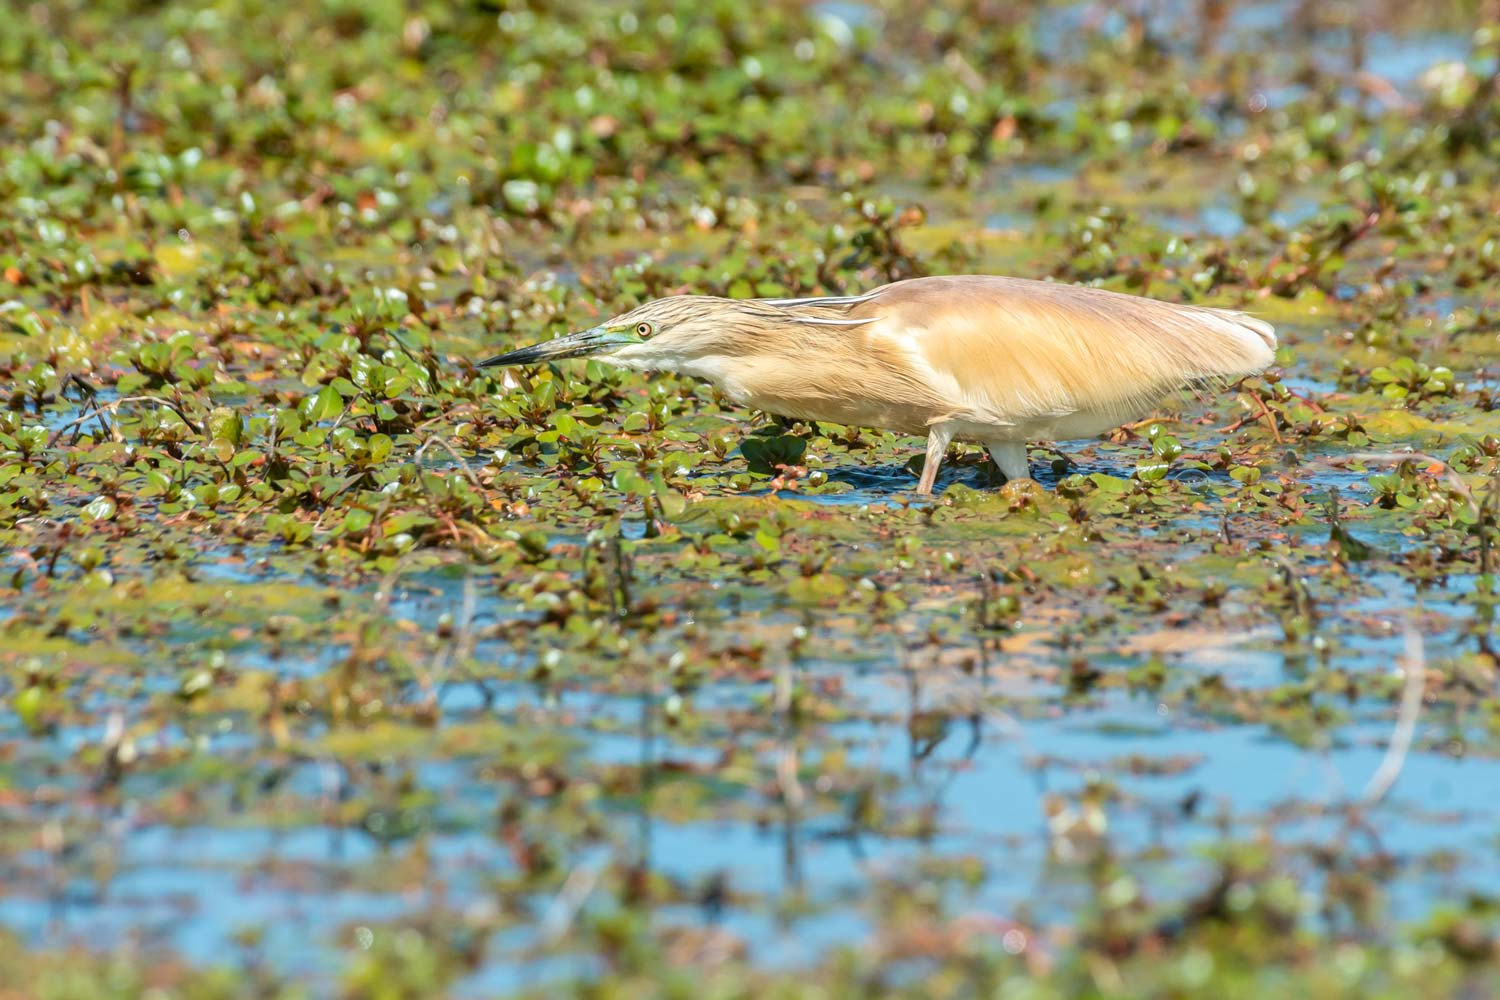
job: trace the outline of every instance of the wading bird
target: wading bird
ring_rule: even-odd
[[[917,492],[929,495],[948,445],[955,437],[980,442],[1008,480],[1028,477],[1026,442],[1092,437],[1143,415],[1167,393],[1194,384],[1224,384],[1265,369],[1273,360],[1276,339],[1272,325],[1243,313],[1167,302],[1092,288],[999,276],[972,275],[918,278],[895,282],[858,296],[738,300],[689,294],[654,300],[591,329],[489,358],[481,366],[523,365],[589,355],[634,370],[668,371],[708,380],[739,404],[795,419],[880,428],[927,437],[926,459]]]

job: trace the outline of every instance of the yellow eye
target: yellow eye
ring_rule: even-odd
[[[652,325],[646,322],[642,322],[637,325],[636,330],[637,335],[643,338],[648,337],[652,334],[653,330]]]

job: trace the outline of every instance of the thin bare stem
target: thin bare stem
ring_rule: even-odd
[[[48,441],[48,447],[54,446],[64,432],[87,421],[97,419],[102,412],[114,415],[118,407],[127,403],[152,402],[170,409],[190,428],[196,433],[203,434],[203,427],[188,417],[180,405],[169,399],[152,395],[138,395],[119,398],[106,403],[92,405],[88,412],[55,428]]]
[[[414,463],[420,465],[427,449],[430,445],[437,444],[447,451],[459,466],[475,488],[482,491],[483,487],[477,476],[469,466],[467,462],[446,439],[438,435],[433,435],[425,440],[414,455]]]
[[[1425,686],[1425,657],[1421,634],[1413,627],[1409,627],[1405,633],[1404,686],[1391,738],[1381,763],[1366,785],[1362,797],[1365,806],[1374,806],[1384,799],[1399,777],[1411,746],[1417,722],[1421,711]]]

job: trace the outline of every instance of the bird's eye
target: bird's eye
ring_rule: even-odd
[[[636,332],[641,338],[649,337],[653,331],[652,324],[645,322],[640,322],[636,328]]]

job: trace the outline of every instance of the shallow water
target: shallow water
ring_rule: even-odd
[[[847,902],[936,858],[978,858],[985,875],[955,896],[958,909],[1005,913],[1022,908],[1040,925],[1066,920],[1080,899],[1056,874],[1076,845],[1048,825],[1046,800],[1073,801],[1092,781],[1108,780],[1114,788],[1107,829],[1113,851],[1150,880],[1159,898],[1187,892],[1201,874],[1197,851],[1231,834],[1250,837],[1267,830],[1317,843],[1344,837],[1340,810],[1358,794],[1380,764],[1392,722],[1377,706],[1354,703],[1350,720],[1305,745],[1260,725],[1235,723],[1145,694],[1110,693],[1059,704],[1049,671],[1073,656],[1043,645],[989,655],[988,669],[963,675],[931,667],[890,641],[864,646],[858,658],[807,659],[794,669],[806,683],[839,682],[843,720],[784,727],[767,718],[756,740],[761,767],[797,746],[810,753],[801,810],[744,811],[732,798],[711,809],[719,817],[685,820],[608,806],[622,823],[609,845],[560,845],[567,868],[634,860],[691,894],[716,881],[734,894],[719,921],[766,964],[796,966],[836,943],[859,943],[869,932],[869,914]],[[281,830],[248,818],[245,825],[164,827],[139,810],[100,813],[100,831],[65,859],[37,851],[11,856],[0,919],[41,942],[117,940],[129,936],[207,962],[249,946],[260,960],[297,975],[333,977],[357,944],[357,926],[418,915],[435,905],[460,913],[493,906],[486,881],[514,869],[504,846],[483,831],[499,800],[461,753],[449,760],[403,764],[430,802],[419,807],[422,833],[384,843],[367,828],[325,825],[307,816]],[[441,703],[448,725],[524,719],[567,739],[574,768],[625,767],[664,777],[686,767],[708,768],[724,748],[719,729],[676,733],[661,721],[667,693],[645,694],[579,678],[551,691],[522,680],[448,686]],[[1464,889],[1500,891],[1491,833],[1500,762],[1454,755],[1446,748],[1461,730],[1434,718],[1420,721],[1416,745],[1380,821],[1379,842],[1408,871],[1445,851],[1462,855]],[[1401,577],[1371,578],[1371,596],[1330,610],[1332,655],[1316,667],[1284,655],[1272,630],[1204,635],[1161,653],[1179,684],[1216,674],[1237,689],[1267,688],[1332,671],[1390,672],[1402,642],[1397,628],[1381,639],[1356,623],[1415,601]],[[924,816],[927,833],[915,838],[852,832],[842,796],[819,793],[816,755],[841,746],[851,768],[905,788],[885,805]],[[472,996],[587,970],[590,960],[537,953],[536,923],[496,933],[497,951],[460,992]],[[390,614],[420,631],[461,612],[462,583],[414,575],[395,593]],[[306,759],[278,779],[276,797],[300,808],[338,809],[345,764]],[[336,648],[234,657],[235,668],[290,677],[323,675],[344,653]],[[1437,873],[1402,879],[1388,901],[1394,918],[1417,918],[1454,891],[1454,876]],[[720,681],[690,694],[699,712],[766,712],[767,684]],[[814,501],[886,503],[903,474],[889,468],[842,474],[858,492]],[[197,741],[197,754],[232,759],[256,753],[256,743],[230,729]],[[762,608],[756,619],[720,618],[733,634],[750,635],[800,618]],[[379,888],[381,869],[418,863],[425,890]],[[505,606],[481,596],[471,613],[483,625],[513,620]],[[909,721],[919,710],[942,720],[937,739],[914,737]],[[507,898],[540,919],[555,902],[547,892]],[[1099,650],[1101,669],[1128,669],[1142,654]],[[60,748],[98,744],[98,729],[59,733]],[[512,657],[505,645],[481,641],[474,654],[497,665]],[[1467,611],[1428,599],[1424,610],[1451,616],[1457,629]],[[670,630],[652,640],[665,656],[686,640]],[[1132,774],[1150,761],[1170,765],[1167,774]],[[258,928],[254,947],[235,943],[248,927]],[[12,760],[22,776],[45,758]],[[793,897],[805,915],[776,914]],[[1434,654],[1452,639],[1428,633]]]

